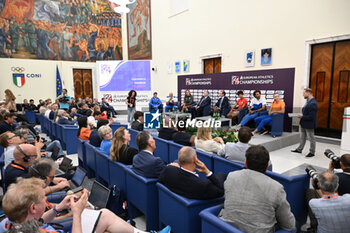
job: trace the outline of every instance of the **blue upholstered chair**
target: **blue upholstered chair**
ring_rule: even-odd
[[[163,224],[164,225],[170,225],[172,228],[172,232],[177,233],[186,233],[201,232],[201,221],[199,215],[200,211],[214,205],[220,204],[224,202],[224,197],[210,200],[201,200],[189,199],[174,193],[166,187],[160,183],[157,183],[158,192],[159,208],[159,224],[161,228]]]
[[[56,128],[57,130],[56,123],[54,121],[50,120],[49,119],[50,129],[50,133],[51,131],[50,138],[52,140],[56,140]]]
[[[271,136],[276,137],[274,136],[279,136],[283,134],[284,120],[284,114],[275,114],[272,119],[271,126]]]
[[[27,121],[31,123],[36,124],[36,116],[34,111],[29,111],[25,110],[25,114]]]
[[[5,190],[4,179],[4,153],[2,152],[0,157],[0,161],[1,177],[1,183],[3,190]]]
[[[83,167],[86,171],[87,170],[86,161],[86,156],[85,143],[86,141],[79,138],[77,138],[77,150],[79,166]]]
[[[169,147],[168,140],[165,140],[161,138],[155,136],[152,138],[154,138],[156,145],[156,150],[154,152],[154,156],[159,157],[164,161],[164,162],[169,163]]]
[[[78,126],[64,125],[62,127],[62,137],[64,142],[65,142],[67,154],[73,154],[77,153],[77,138]]]
[[[66,143],[63,139],[63,125],[61,125],[57,123],[55,123],[56,131],[56,140],[59,140],[64,151],[65,149],[66,151]]]
[[[277,181],[283,185],[287,196],[287,200],[291,206],[291,210],[295,217],[298,230],[304,224],[307,219],[307,215],[306,202],[305,197],[306,191],[309,187],[310,183],[310,177],[306,174],[299,175],[290,177],[270,171],[266,171],[266,175]]]
[[[126,195],[128,203],[129,209],[129,215],[136,211],[132,209],[136,208],[140,211],[146,215],[146,230],[149,231],[153,229],[158,229],[158,194],[156,186],[157,179],[151,178],[147,178],[140,176],[133,172],[131,168],[126,168],[127,175],[126,178],[126,191],[127,189]]]
[[[88,177],[91,178],[95,177],[96,167],[96,154],[94,146],[90,144],[90,143],[86,141],[85,143],[86,157],[86,163],[87,167]]]
[[[213,158],[213,169],[215,174],[219,173],[217,172],[222,172],[228,175],[230,172],[243,169],[245,168],[245,165],[241,163],[231,161],[227,159],[221,157],[217,155],[214,155]]]
[[[202,233],[214,233],[212,232],[219,233],[245,233],[240,230],[236,228],[217,217],[223,206],[221,205],[215,205],[217,206],[210,207],[201,211],[199,215],[201,219]],[[277,229],[276,233],[295,233],[296,229],[292,230],[294,231],[278,230]]]
[[[172,141],[168,141],[169,147],[169,162],[173,162],[173,161],[178,159],[178,154],[179,150],[183,147],[183,145],[176,143]]]
[[[0,147],[0,154],[2,155],[4,151],[4,149],[1,145]]]
[[[115,122],[110,125],[110,126],[112,129],[113,135],[114,133],[118,128],[123,127],[127,129],[128,129],[128,125],[122,124]]]
[[[109,172],[109,156],[100,151],[100,149],[96,147],[93,147],[95,151],[95,156],[96,168],[95,172],[96,178],[98,181],[106,186],[110,185],[109,184],[110,175]]]
[[[204,163],[209,170],[213,172],[213,157],[216,156],[216,155],[209,153],[198,150],[196,150],[197,158]],[[206,178],[206,175],[202,173],[198,173],[200,177],[205,178]]]
[[[45,116],[41,114],[40,113],[39,118],[41,129],[41,131],[46,134],[48,134],[48,133],[45,126],[45,118],[44,120]]]
[[[138,148],[136,141],[136,137],[139,132],[140,131],[135,130],[130,128],[129,130],[128,128],[130,135],[131,139],[129,143],[129,145],[135,148]]]
[[[116,185],[126,196],[126,185],[127,187],[126,180],[126,175],[127,177],[126,171],[127,167],[129,170],[131,167],[131,165],[125,165],[119,162],[114,162],[116,161],[109,160],[109,163],[110,185]]]

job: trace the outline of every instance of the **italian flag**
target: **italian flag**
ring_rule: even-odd
[[[24,74],[13,74],[13,80],[14,84],[18,86],[19,87],[23,86],[25,83],[25,79]]]

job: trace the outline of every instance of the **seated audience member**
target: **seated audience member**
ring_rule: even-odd
[[[220,150],[225,146],[224,143],[223,139],[220,137],[212,138],[212,128],[210,127],[205,127],[201,126],[203,127],[198,128],[197,134],[195,140],[195,145],[196,149],[209,153],[216,153]]]
[[[211,99],[209,96],[209,91],[205,91],[203,94],[203,95],[198,103],[190,108],[191,109],[191,113],[192,119],[196,117],[200,117],[206,115],[208,115],[210,110],[209,109],[208,113],[204,113],[204,110],[210,108],[211,103]]]
[[[107,155],[109,155],[111,146],[112,146],[112,140],[113,136],[112,129],[107,125],[103,125],[105,126],[101,126],[98,130],[98,133],[100,137],[102,140],[100,147],[100,151]]]
[[[176,143],[186,146],[195,146],[195,136],[190,134],[186,133],[186,121],[184,120],[179,120],[177,124],[177,132],[174,133],[173,136],[172,140]]]
[[[77,111],[78,114],[82,115],[87,117],[91,115],[92,112],[91,109],[89,109],[88,105],[85,103],[80,103],[79,105],[79,109]]]
[[[187,90],[185,91],[184,102],[182,104],[182,111],[184,112],[188,112],[191,107],[191,106],[194,102],[193,97],[190,92],[191,91]]]
[[[16,126],[15,125],[16,118],[17,118],[15,113],[5,113],[4,118],[4,119],[0,124],[0,134],[7,132],[7,131],[12,132],[14,131]]]
[[[322,194],[322,198],[315,199],[311,199],[309,202],[310,207],[316,218],[318,223],[317,228],[317,232],[320,233],[332,232],[333,233],[342,233],[349,232],[350,226],[350,221],[349,223],[350,215],[350,194],[344,194],[343,196],[339,196],[337,192],[339,177],[331,172],[328,171],[321,173],[318,177],[319,182],[318,185]]]
[[[44,190],[45,184],[42,180],[35,178],[31,178],[29,179],[22,179],[16,184],[10,186],[7,194],[5,194],[3,201],[3,210],[7,217],[0,224],[0,232],[2,233],[13,227],[23,229],[22,226],[25,226],[29,222],[36,226],[38,220],[39,221],[45,224],[40,226],[40,232],[48,232],[57,233],[62,232],[55,229],[49,223],[62,211],[70,208],[73,216],[72,233],[79,233],[83,232],[82,219],[83,211],[87,205],[88,197],[88,192],[85,188],[81,193],[80,196],[74,195],[67,196],[58,204],[51,209],[45,212],[46,200]],[[99,210],[101,214],[96,223],[96,232],[125,233],[145,233],[144,231],[138,230],[110,211],[106,209]],[[168,226],[157,233],[170,233],[172,227]],[[34,233],[31,227],[30,233]]]
[[[101,112],[99,111],[94,111],[91,117],[90,115],[88,118],[89,123],[91,123],[94,127],[95,129],[97,126],[97,122],[100,118],[101,116]]]
[[[42,106],[39,108],[39,112],[41,115],[45,115],[45,114],[47,110],[48,109],[44,106]]]
[[[51,112],[49,113],[49,117],[48,118],[52,120],[54,120],[55,114],[56,114],[58,109],[59,109],[58,106],[60,105],[56,104],[52,104]]]
[[[130,141],[130,136],[129,132],[126,128],[122,127],[120,127],[115,131],[114,136],[112,141],[112,145],[110,149],[110,157],[112,161],[115,161],[120,162],[126,165],[132,165],[133,160],[134,156],[138,153],[138,150],[128,145]]]
[[[91,124],[89,127],[91,128],[88,128],[88,123],[87,118],[86,116],[83,116],[78,119],[78,125],[79,127],[77,136],[81,139],[84,140],[89,140],[90,135],[91,133],[91,129],[89,129],[94,127]]]
[[[78,117],[77,112],[77,108],[73,107],[70,112],[69,115],[72,119],[73,118]]]
[[[245,164],[247,169],[232,172],[228,175],[224,184],[225,190],[225,199],[224,206],[218,217],[244,232],[275,232],[277,226],[285,230],[292,231],[295,226],[295,218],[291,212],[289,203],[286,199],[286,194],[282,185],[276,181],[264,174],[269,165],[269,152],[262,145],[252,146],[246,151],[246,160]]]
[[[159,131],[158,137],[166,140],[172,140],[173,134],[177,132],[175,128],[174,130],[175,124],[172,120],[172,119],[167,117],[164,121],[163,127],[158,130],[158,133]]]
[[[136,119],[132,122],[131,127],[131,128],[135,130],[142,131],[143,129],[143,113],[139,111],[136,111],[134,115],[134,119]]]
[[[112,118],[112,117],[114,118],[116,114],[116,112],[113,107],[114,106],[109,105],[109,104],[105,98],[102,98],[102,104],[101,111],[104,112],[102,111],[107,111],[108,118]]]
[[[171,111],[176,110],[177,106],[176,108],[177,103],[177,99],[173,97],[173,93],[171,91],[169,94],[169,99],[166,103],[165,110],[165,112],[167,112]]]
[[[247,109],[248,103],[248,102],[244,96],[243,91],[239,91],[237,92],[238,98],[239,98],[231,109],[229,113],[227,114],[227,118],[232,118],[230,119],[235,120],[238,116],[241,110],[243,110]],[[237,119],[236,122],[238,123]]]
[[[240,162],[244,163],[246,159],[245,155],[246,151],[249,147],[248,143],[251,139],[252,136],[251,131],[249,127],[243,127],[238,131],[238,136],[239,142],[235,143],[228,142],[225,145],[221,150],[219,150],[217,154],[229,160],[234,161]]]
[[[272,103],[267,115],[265,115],[259,116],[254,119],[255,123],[258,125],[256,129],[252,132],[254,136],[257,132],[261,131],[261,133],[262,135],[267,133],[269,131],[266,129],[264,129],[264,126],[267,125],[272,122],[273,115],[280,114],[284,114],[285,110],[285,105],[284,101],[280,99],[280,95],[277,93],[275,93],[273,97],[274,97],[274,101]]]
[[[339,195],[350,194],[350,154],[343,154],[340,158],[340,166],[343,171],[342,173],[334,173],[338,176],[339,180],[339,186],[337,189],[337,191]],[[308,206],[308,214],[310,218],[310,228],[307,230],[311,233],[312,232],[316,232],[317,226],[318,225],[317,220],[309,205]],[[320,198],[322,197],[322,194],[319,189],[308,189],[306,193],[306,199],[309,204],[309,200]],[[333,161],[331,160],[329,164],[329,166],[328,171],[333,173],[334,171]]]
[[[77,120],[75,118],[74,120],[70,118],[70,116],[65,110],[61,109],[59,110],[58,110],[57,114],[58,118],[57,122],[58,124],[67,125],[72,125],[76,124]]]
[[[91,132],[89,140],[90,144],[96,147],[100,147],[100,145],[102,141],[102,140],[98,134],[98,130],[101,126],[106,125],[110,124],[108,123],[110,122],[106,119],[99,119],[97,123],[97,129],[93,129]]]
[[[45,182],[46,186],[44,190],[46,195],[57,192],[63,189],[71,187],[67,179],[60,177],[55,177],[56,169],[56,164],[53,160],[45,158],[40,158],[42,159],[35,160],[32,165],[28,168],[28,177],[34,177],[42,179]]]
[[[230,107],[229,100],[226,96],[226,92],[223,90],[219,92],[220,97],[215,105],[214,110],[214,111],[218,111],[220,112],[220,116],[222,116],[226,117],[230,110]]]
[[[15,134],[11,132],[7,131],[7,132],[1,134],[0,137],[0,144],[3,148],[4,146],[4,170],[14,159],[14,155],[13,155],[15,147],[25,142],[25,140],[18,135]]]
[[[29,111],[39,112],[38,111],[38,109],[34,103],[34,100],[32,99],[30,99],[29,106]]]
[[[28,144],[22,144],[15,147],[13,155],[14,155],[14,161],[11,162],[9,166],[5,169],[4,174],[4,184],[5,188],[4,193],[7,189],[10,184],[15,183],[18,177],[28,178],[28,171],[27,169],[31,166],[34,161],[35,160],[40,158],[41,157],[37,155],[37,151],[35,147],[35,146]]]
[[[20,106],[22,107],[21,110],[23,113],[25,110],[30,111],[29,108],[29,103],[27,99],[24,99],[23,102],[24,103]]]
[[[178,156],[178,160],[181,166],[182,167],[168,165],[164,170],[160,176],[158,180],[173,192],[190,199],[197,199],[204,200],[216,198],[220,197],[224,195],[224,188],[223,184],[227,176],[223,173],[220,173],[216,176],[206,167],[204,163],[197,159],[196,151],[190,147],[184,147],[180,149]],[[203,173],[207,176],[207,179],[199,177],[196,171]]]
[[[255,90],[253,94],[254,98],[252,99],[248,108],[249,112],[248,114],[244,116],[240,124],[240,126],[245,126],[249,121],[254,119],[259,116],[265,114],[266,106],[266,99],[263,97],[261,97],[261,93],[259,90]]]
[[[139,153],[134,156],[133,160],[132,169],[136,174],[149,178],[158,178],[161,173],[166,166],[164,162],[158,157],[154,157],[153,153],[156,148],[155,141],[148,131],[141,131],[136,138],[136,142],[139,149]]]
[[[156,112],[158,109],[161,114],[163,111],[163,106],[162,102],[158,96],[157,98],[157,92],[154,92],[152,97],[149,103],[149,111],[152,112]]]

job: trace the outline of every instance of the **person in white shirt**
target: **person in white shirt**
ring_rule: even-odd
[[[248,108],[249,112],[246,116],[244,116],[240,124],[240,126],[245,126],[249,121],[254,119],[259,116],[268,114],[267,113],[266,110],[266,100],[265,98],[261,96],[261,92],[260,90],[256,90],[253,94],[254,98],[252,99]]]
[[[197,135],[195,139],[195,145],[196,149],[209,153],[216,153],[220,150],[225,146],[224,143],[223,139],[221,137],[217,137],[213,139],[211,134],[212,132],[212,128],[210,127],[200,127],[202,128],[198,128]]]

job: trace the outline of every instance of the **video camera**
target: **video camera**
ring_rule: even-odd
[[[314,168],[310,165],[308,166],[307,166],[305,170],[308,175],[313,179],[312,186],[313,184],[314,189],[319,189],[318,184],[319,180],[318,179],[318,174],[315,168]]]
[[[61,98],[60,96],[59,102],[66,103],[70,100],[69,99],[67,96],[62,96]]]
[[[340,163],[340,158],[334,154],[334,152],[329,149],[326,149],[324,153],[325,156],[332,160],[333,167],[336,169],[340,169],[341,168]]]

